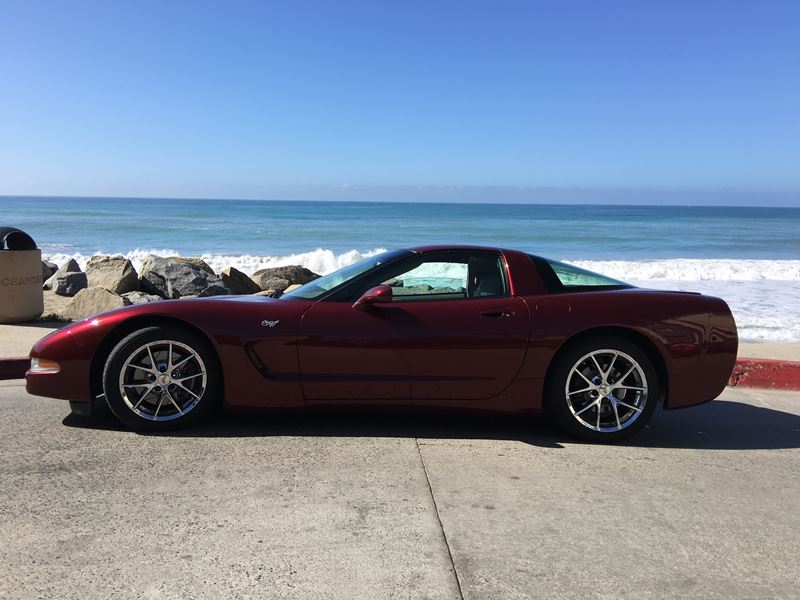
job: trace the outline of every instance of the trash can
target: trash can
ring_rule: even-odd
[[[34,241],[27,233],[13,227],[0,227],[0,323],[26,322],[35,319],[41,315],[44,309],[43,300],[41,254]]]

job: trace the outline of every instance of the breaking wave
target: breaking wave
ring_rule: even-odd
[[[651,280],[684,281],[800,281],[800,260],[714,259],[688,259],[684,258],[628,261],[622,260],[599,261],[593,260],[571,260],[566,257],[565,262],[619,279],[627,281],[647,281]],[[243,255],[201,254],[201,258],[217,272],[228,267],[234,267],[248,275],[260,269],[293,264],[299,264],[319,274],[326,274],[363,259],[387,251],[384,247],[361,251],[355,249],[337,254],[329,249],[319,248],[305,252],[283,255]],[[138,270],[147,255],[154,254],[160,256],[182,256],[175,249],[136,249],[124,254]],[[60,265],[73,257],[83,268],[92,254],[54,252],[43,254],[44,258]]]
[[[583,268],[623,280],[641,281],[654,280],[685,281],[800,281],[800,260],[714,259],[679,259],[670,259],[627,261],[616,260],[612,261],[594,261],[588,260],[566,261]]]
[[[361,260],[386,251],[381,248],[364,251],[352,250],[336,254],[332,250],[319,248],[308,252],[274,256],[203,254],[199,256],[217,273],[228,267],[233,267],[249,275],[260,269],[289,265],[301,265],[316,273],[323,275]],[[148,254],[166,257],[182,256],[174,249],[135,249],[123,255],[133,263],[138,271]],[[81,268],[85,268],[86,263],[92,255],[58,253],[42,254],[45,259],[60,265],[72,258],[78,262]],[[105,254],[99,252],[94,255]]]

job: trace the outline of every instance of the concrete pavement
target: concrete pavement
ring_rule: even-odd
[[[656,415],[649,429],[622,446],[594,446],[565,439],[540,420],[373,415],[224,415],[214,423],[170,435],[139,435],[122,429],[112,421],[91,422],[69,416],[65,402],[26,396],[20,381],[0,383],[0,598],[592,598],[798,598],[800,542],[800,394],[728,389],[721,400],[690,409]]]

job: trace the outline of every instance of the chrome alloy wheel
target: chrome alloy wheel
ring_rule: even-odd
[[[207,372],[205,364],[199,354],[188,345],[174,340],[160,340],[144,344],[132,352],[125,360],[119,376],[119,390],[124,403],[137,415],[150,421],[169,421],[186,415],[199,403],[205,391],[207,382]]]
[[[633,424],[643,412],[648,397],[648,383],[644,370],[638,362],[625,352],[612,349],[599,349],[591,352],[578,359],[570,371],[566,381],[565,394],[567,405],[572,414],[580,424],[592,430],[605,433],[623,430]]]

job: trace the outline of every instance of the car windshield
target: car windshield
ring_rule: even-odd
[[[313,300],[371,270],[399,256],[405,255],[406,251],[395,250],[369,257],[312,281],[283,295],[282,298],[288,298]]]
[[[568,264],[549,259],[544,259],[552,269],[560,283],[566,289],[602,287],[632,287],[630,284],[590,271]]]

